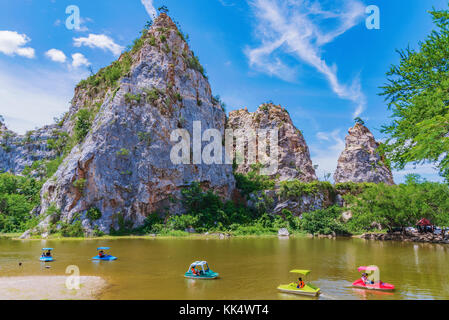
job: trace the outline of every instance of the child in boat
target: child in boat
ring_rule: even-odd
[[[303,280],[301,279],[303,278],[300,278],[298,279],[297,288],[301,289],[304,288],[305,284]]]

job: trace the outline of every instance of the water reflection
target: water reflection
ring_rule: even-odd
[[[313,271],[306,279],[322,289],[321,299],[449,299],[449,276],[446,271],[449,263],[448,246],[442,245],[368,241],[359,239],[273,238],[249,238],[218,240],[160,239],[61,241],[20,241],[0,240],[0,275],[5,276],[46,275],[65,275],[65,269],[69,264],[78,266],[82,275],[96,275],[105,278],[111,285],[101,298],[106,299],[252,299],[311,299],[306,297],[279,293],[276,289],[278,285],[296,280],[289,271],[293,269],[307,269]],[[376,265],[380,268],[382,280],[395,285],[397,290],[392,293],[356,289],[351,287],[352,282],[361,277],[356,268],[363,265]],[[212,270],[221,274],[218,280],[187,280],[183,276],[189,265],[195,260],[207,260]],[[97,246],[110,246],[112,254],[118,257],[117,261],[92,261]],[[48,269],[39,260],[42,247],[54,247],[56,261],[46,265],[52,267]]]

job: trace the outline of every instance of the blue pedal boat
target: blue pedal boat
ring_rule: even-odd
[[[44,251],[41,256],[39,260],[43,262],[50,262],[54,261],[54,257],[53,259],[51,252],[53,249],[54,248],[42,248],[42,251]]]
[[[91,259],[95,260],[106,261],[110,261],[117,260],[117,257],[110,255],[105,251],[107,251],[111,249],[108,247],[98,247],[97,250],[99,253],[99,254]]]
[[[207,262],[205,261],[197,261],[193,263],[192,263],[187,271],[184,276],[187,278],[191,279],[206,280],[210,280],[218,278],[219,274],[215,272],[210,269]]]

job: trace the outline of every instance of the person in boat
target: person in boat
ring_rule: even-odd
[[[195,276],[199,276],[199,272],[196,271],[195,267],[192,266],[191,269],[192,274],[197,275]]]
[[[362,278],[361,278],[365,285],[373,285],[374,283],[373,281],[369,280],[367,275],[368,274],[364,273],[362,274]]]
[[[105,256],[104,252],[105,251],[101,250],[99,252],[99,257],[102,258]]]
[[[362,273],[362,277],[361,278],[363,282],[366,286],[366,284],[371,284],[371,280],[370,282],[369,280],[366,273]]]
[[[305,284],[303,280],[301,279],[303,278],[298,278],[297,288],[301,289],[305,287]]]
[[[47,257],[51,257],[51,252],[52,251],[48,250],[45,255]]]

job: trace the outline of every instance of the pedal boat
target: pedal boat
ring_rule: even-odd
[[[306,283],[304,287],[299,289],[297,283],[290,283],[290,284],[278,286],[278,290],[284,293],[294,294],[308,296],[316,297],[317,296],[321,293],[320,289],[309,283]],[[308,270],[299,270],[295,269],[290,271],[292,273],[300,274],[305,277],[311,272]]]
[[[106,261],[110,261],[117,260],[117,257],[111,255],[105,252],[111,249],[108,247],[100,247],[96,249],[98,250],[96,251],[103,251],[106,253],[102,256],[98,255],[92,258],[94,260]]]
[[[43,253],[39,259],[40,261],[45,262],[50,262],[54,261],[54,258],[51,256],[51,251],[54,249],[52,248],[42,248]],[[47,251],[47,253],[50,253],[50,255],[48,256],[46,255],[44,251]]]
[[[373,280],[374,284],[367,284],[361,279],[359,279],[352,283],[352,287],[356,288],[369,290],[386,291],[393,291],[395,290],[395,286],[391,284],[380,281],[381,280],[374,281]],[[375,266],[371,266],[367,267],[362,266],[358,268],[358,272],[364,272],[368,274],[368,275],[372,277],[377,271],[377,275],[379,271],[379,268]]]
[[[200,280],[212,280],[218,278],[219,274],[215,272],[210,269],[207,262],[205,261],[196,261],[191,264],[188,270],[185,274],[185,278]],[[196,269],[197,273],[194,274],[191,269]]]

